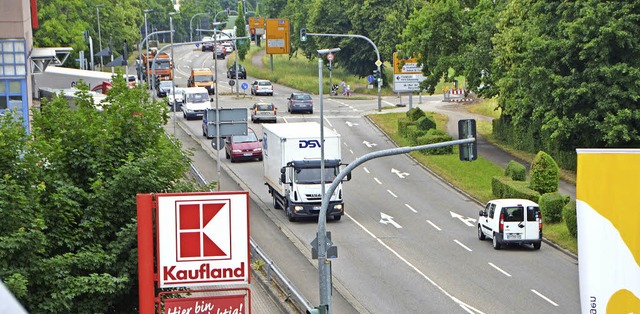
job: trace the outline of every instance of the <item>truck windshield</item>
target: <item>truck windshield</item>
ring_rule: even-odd
[[[321,183],[320,177],[321,171],[320,173],[320,168],[299,168],[294,171],[296,172],[295,177],[295,182],[299,184],[317,184]],[[325,168],[325,183],[332,183],[336,176],[336,168]]]
[[[213,82],[213,76],[209,75],[201,75],[199,76],[195,76],[194,78],[195,82]]]
[[[154,69],[159,70],[165,70],[170,69],[170,62],[167,60],[158,61],[157,58],[154,65]]]
[[[197,93],[193,94],[187,94],[187,102],[192,103],[200,103],[208,101],[208,94],[206,93]]]

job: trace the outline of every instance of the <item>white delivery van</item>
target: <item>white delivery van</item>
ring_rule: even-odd
[[[188,120],[195,119],[201,119],[205,113],[206,109],[211,107],[211,101],[209,98],[209,94],[206,88],[202,87],[190,87],[186,88],[182,88],[184,97],[184,102],[181,107],[183,113],[183,117]]]
[[[542,220],[539,205],[532,201],[524,199],[499,199],[489,201],[486,205],[484,209],[480,211],[477,226],[478,237],[481,241],[488,237],[492,240],[494,249],[498,250],[505,244],[532,244],[534,249],[540,249],[542,240]]]

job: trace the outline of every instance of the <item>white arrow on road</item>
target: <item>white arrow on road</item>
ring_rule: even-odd
[[[376,143],[371,143],[367,141],[363,141],[363,145],[364,144],[370,148],[374,146],[378,146],[377,145]]]
[[[468,226],[474,226],[475,224],[476,219],[475,219],[471,217],[465,217],[459,214],[450,211],[452,218],[457,218]]]
[[[387,224],[391,224],[398,229],[401,228],[403,227],[397,223],[394,220],[393,222],[393,217],[384,213],[380,212],[381,216],[380,223]]]
[[[349,121],[346,121],[346,124],[350,127],[360,125],[357,123],[353,123]]]
[[[403,172],[400,171],[393,168],[392,167],[391,172],[396,174],[397,175],[401,178],[404,179],[407,175],[408,177],[409,173]]]

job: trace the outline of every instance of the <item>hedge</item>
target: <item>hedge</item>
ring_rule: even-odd
[[[498,198],[516,198],[527,199],[532,201],[538,203],[540,197],[540,193],[529,188],[528,186],[528,182],[524,181],[515,181],[508,177],[504,176],[493,176],[492,179],[492,193]]]
[[[517,181],[525,181],[526,179],[526,170],[525,166],[513,160],[510,160],[505,170],[505,176],[509,176],[512,180]]]

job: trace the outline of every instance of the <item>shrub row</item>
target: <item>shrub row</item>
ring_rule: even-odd
[[[397,126],[399,135],[407,139],[411,146],[424,145],[438,143],[452,140],[451,136],[444,132],[436,129],[436,123],[433,118],[427,115],[420,108],[416,107],[407,111],[406,118],[398,119]],[[426,155],[435,155],[452,154],[454,150],[452,146],[438,148],[421,150],[420,152]]]

